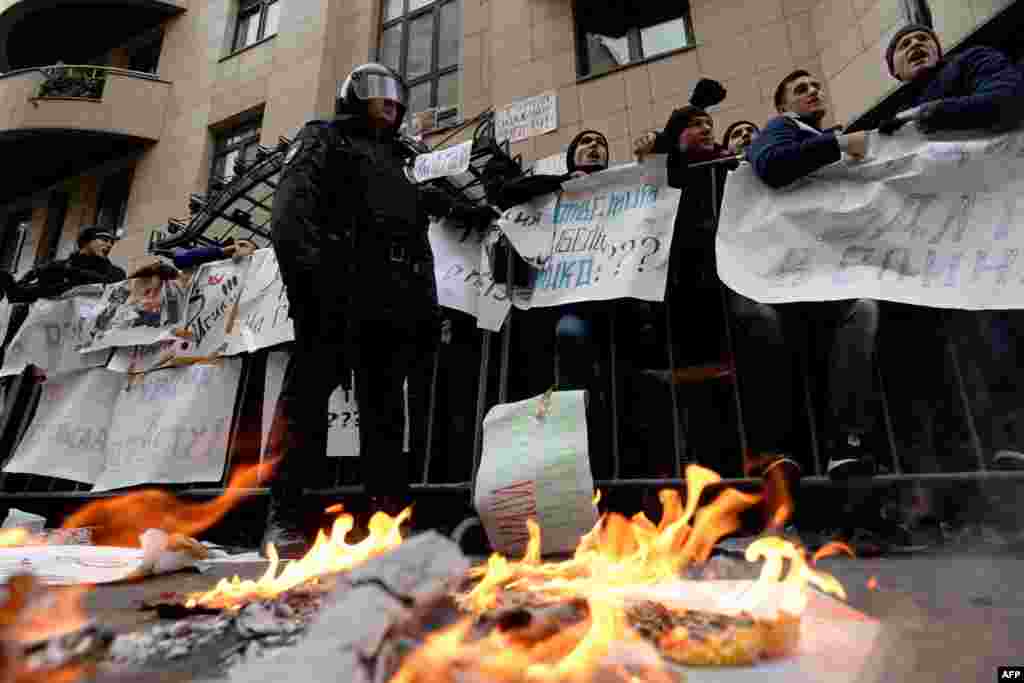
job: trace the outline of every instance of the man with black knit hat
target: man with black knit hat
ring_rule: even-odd
[[[918,24],[910,24],[900,29],[889,42],[885,56],[890,75],[912,85],[914,106],[879,126],[880,133],[891,133],[912,119],[923,132],[980,129],[999,131],[1016,127],[1024,117],[1024,72],[999,51],[986,47],[973,47],[951,57],[944,57],[939,38],[932,28]]]
[[[703,79],[695,89],[690,105],[674,111],[663,133],[646,136],[637,141],[635,150],[639,157],[650,151],[668,153],[669,183],[685,191],[678,211],[673,244],[674,255],[679,249],[675,271],[687,274],[686,290],[699,294],[686,299],[689,306],[698,306],[705,326],[714,325],[711,320],[720,321],[714,329],[722,329],[720,285],[715,265],[714,244],[718,206],[712,203],[715,198],[720,204],[727,173],[736,167],[736,163],[719,165],[714,168],[690,168],[691,164],[735,157],[735,153],[714,141],[712,120],[704,108],[724,100],[725,92],[716,82]],[[744,475],[763,478],[765,497],[765,522],[771,532],[779,532],[788,520],[788,516],[775,514],[799,485],[801,469],[798,463],[788,455],[791,447],[787,439],[775,439],[775,411],[761,403],[769,400],[761,392],[747,410],[749,449],[744,455]],[[741,325],[737,339],[737,360],[740,377],[746,377],[744,358],[751,364],[750,376],[754,377],[755,362],[759,366],[762,360],[755,333],[744,335],[745,303],[756,304],[730,291],[727,297],[732,314],[740,316]],[[745,389],[753,383],[760,386],[760,381],[744,379],[740,384],[745,396],[751,394]],[[789,437],[784,423],[778,434]],[[747,339],[755,339],[754,343],[743,344]],[[771,437],[761,435],[770,431]]]
[[[759,127],[750,121],[742,120],[734,122],[727,127],[723,136],[722,144],[734,155],[741,155],[752,142],[759,132]]]
[[[921,24],[909,24],[898,30],[888,44],[885,55],[886,64],[893,77],[905,83],[912,92],[911,107],[879,125],[879,132],[891,135],[911,120],[925,134],[949,130],[984,130],[1000,132],[1018,127],[1024,119],[1024,72],[1000,51],[984,46],[973,47],[953,56],[944,56],[939,38],[932,28]],[[945,329],[953,338],[975,337],[984,330],[990,339],[975,339],[975,345],[982,350],[979,365],[990,387],[1007,387],[1008,392],[991,391],[992,395],[1010,398],[1009,404],[995,412],[1003,413],[983,430],[995,453],[991,463],[994,468],[1024,469],[1024,446],[1013,432],[1013,421],[1004,422],[1001,417],[1016,412],[1016,386],[1007,386],[1007,378],[1015,376],[1020,349],[1016,341],[1022,324],[1020,311],[991,312],[976,320],[977,313],[968,313],[963,325],[956,325],[962,314],[932,309],[912,309],[900,317],[900,324],[927,325]],[[922,356],[920,347],[909,356],[920,369],[921,382],[915,386],[928,386],[927,378],[934,376],[930,369],[942,362],[945,346],[941,343]]]
[[[39,298],[55,297],[77,286],[97,283],[110,284],[128,279],[125,270],[110,261],[109,254],[118,238],[113,229],[98,225],[88,225],[81,230],[77,239],[78,250],[66,259],[51,262],[30,270],[16,283],[9,281],[4,284],[11,301],[27,303]]]

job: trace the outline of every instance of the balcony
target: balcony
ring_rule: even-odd
[[[93,60],[115,47],[185,11],[184,0],[0,0],[0,72],[62,61],[68,63],[85,63]]]
[[[106,161],[133,153],[160,139],[170,84],[149,74],[105,67],[60,66],[18,70],[0,76],[0,155],[13,162],[0,189],[0,202],[44,187]]]

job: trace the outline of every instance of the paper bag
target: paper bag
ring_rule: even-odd
[[[540,525],[543,554],[573,552],[582,536],[596,524],[597,513],[593,503],[593,481],[589,462],[585,408],[583,390],[551,393],[515,403],[495,405],[488,413],[483,423],[483,452],[474,495],[474,503],[492,547],[500,553],[517,557],[524,551],[528,540],[527,519],[534,519]]]

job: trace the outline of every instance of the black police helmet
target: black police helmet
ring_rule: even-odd
[[[408,88],[401,76],[387,66],[377,63],[367,63],[354,69],[338,88],[336,103],[336,113],[341,114],[347,113],[362,116],[366,115],[366,101],[373,98],[390,99],[399,105],[398,123],[402,121],[408,106]]]

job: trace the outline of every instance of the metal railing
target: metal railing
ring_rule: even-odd
[[[672,304],[656,305],[648,324],[659,347],[658,354],[669,371],[667,384],[624,349],[636,339],[628,301],[608,301],[598,317],[605,330],[596,341],[600,382],[595,391],[600,394],[602,441],[591,440],[591,458],[599,488],[681,486],[684,465],[696,462],[721,472],[727,483],[754,487],[758,481],[743,477],[743,455],[747,442],[743,413],[760,407],[743,404],[738,387],[743,378],[735,369],[732,324],[722,285],[708,305],[719,306],[724,329],[703,329],[725,350],[724,358],[685,358]],[[451,341],[425,350],[414,395],[428,397],[415,407],[409,456],[415,470],[413,492],[471,493],[481,458],[483,417],[492,406],[540,394],[555,381],[553,308],[513,310],[500,333],[478,330],[472,317],[450,311],[455,326]],[[879,418],[875,442],[885,471],[875,479],[881,485],[910,482],[1024,480],[1024,472],[991,471],[993,437],[986,425],[994,421],[990,388],[979,380],[978,356],[987,350],[969,342],[978,335],[954,335],[942,341],[942,367],[933,368],[929,391],[909,405],[905,389],[922,378],[906,376],[906,354],[918,351],[890,337],[881,342],[876,369]],[[263,412],[274,407],[262,405],[267,349],[246,356],[224,476],[218,483],[174,487],[183,494],[202,497],[220,494],[235,466],[260,461]],[[818,420],[823,389],[813,362],[800,367],[799,404],[791,407],[802,423],[804,457],[812,466],[803,481],[812,486],[828,486],[823,467],[827,457]],[[6,405],[0,420],[0,446],[13,448],[30,419],[39,395],[39,382],[28,372],[7,380]],[[91,494],[83,484],[25,475],[6,475],[0,481],[3,498],[79,498],[117,495],[113,493]],[[340,496],[361,492],[357,458],[340,458],[322,462],[325,485],[309,493]],[[922,405],[932,413],[930,426],[920,429],[909,423]],[[978,325],[982,314],[963,313],[962,325]],[[637,423],[637,401],[651,408]],[[721,189],[712,182],[713,206],[717,207]],[[889,311],[889,320],[898,321],[900,311]],[[260,487],[249,492],[260,496],[267,491]],[[920,443],[930,443],[919,459]],[[704,372],[717,363],[721,372]],[[806,349],[797,349],[797,357],[807,357]]]

